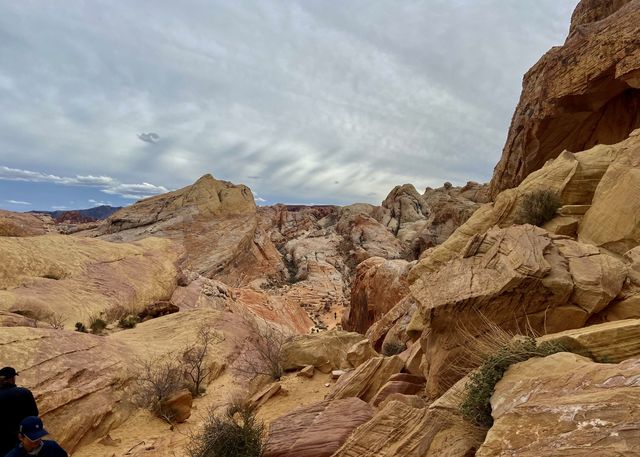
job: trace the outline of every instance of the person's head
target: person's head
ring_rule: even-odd
[[[15,384],[15,378],[18,374],[14,368],[12,367],[3,367],[0,371],[0,385],[7,384]]]
[[[45,430],[41,419],[35,416],[28,416],[21,421],[18,437],[24,448],[27,452],[29,452],[37,448],[41,443],[44,436],[48,435],[48,432]]]

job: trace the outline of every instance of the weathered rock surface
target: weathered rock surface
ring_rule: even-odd
[[[315,334],[299,336],[283,346],[282,355],[282,365],[285,370],[299,369],[309,365],[313,366],[324,373],[329,373],[332,369],[349,368],[350,366],[347,357],[348,350],[355,344],[367,339],[362,335],[353,332],[335,331],[335,330]]]
[[[596,189],[592,203],[581,222],[578,231],[578,240],[602,247],[621,255],[640,244],[640,197],[640,133],[640,129],[633,132],[629,147],[622,150],[618,158],[608,168]]]
[[[465,257],[451,261],[434,273],[420,277],[411,287],[413,295],[421,305],[421,312],[426,326],[421,341],[427,363],[424,368],[429,394],[435,397],[441,394],[457,379],[454,366],[465,343],[461,327],[473,336],[488,331],[488,321],[514,333],[529,327],[538,333],[550,333],[583,326],[590,317],[605,308],[621,290],[626,276],[626,266],[615,257],[601,253],[595,247],[552,235],[540,228],[529,225],[490,230],[467,250]]]
[[[457,384],[450,391],[427,408],[413,406],[401,401],[389,401],[378,411],[372,419],[357,429],[336,453],[334,457],[461,457],[472,456],[484,440],[484,432],[470,425],[459,416],[458,408],[462,384]]]
[[[568,353],[559,353],[542,359],[533,359],[512,366],[498,383],[491,401],[494,423],[476,456],[482,457],[507,455],[514,456],[565,455],[580,456],[604,456],[637,455],[640,444],[640,359],[630,359],[618,364],[597,364],[586,358]]]
[[[332,400],[353,397],[357,397],[367,402],[373,399],[373,398],[383,385],[388,382],[392,375],[399,373],[402,369],[405,363],[397,356],[390,357],[377,357],[369,360],[352,371],[341,376],[331,392],[327,395],[327,399]]]
[[[193,402],[193,397],[190,391],[186,389],[183,389],[170,395],[162,400],[160,407],[163,415],[169,420],[176,423],[181,423],[186,421],[191,415],[191,410]]]
[[[617,363],[630,358],[640,357],[640,319],[628,319],[585,327],[552,334],[539,338],[540,341],[555,341],[571,352],[587,356],[596,361],[612,363]]]
[[[10,212],[11,211],[0,210],[0,236],[18,237],[43,235],[49,233],[56,233],[56,228],[53,219],[49,216],[38,214]]]
[[[623,0],[609,1],[583,0],[576,9],[572,19],[571,32],[564,45],[552,48],[525,74],[521,98],[515,112],[501,159],[495,169],[490,191],[494,197],[502,190],[516,186],[532,172],[542,167],[547,160],[555,158],[564,150],[575,152],[589,148],[596,144],[611,144],[624,140],[632,130],[640,127],[640,14],[640,2]]]
[[[325,401],[300,408],[289,413],[272,422],[270,426],[264,457],[330,457],[357,427],[373,417],[373,408],[357,398],[348,398],[343,400]]]
[[[621,167],[640,154],[640,135],[634,135],[615,145],[598,145],[589,150],[577,153],[564,152],[540,169],[530,174],[517,188],[504,191],[496,197],[494,202],[482,206],[442,244],[424,253],[420,260],[410,273],[408,278],[409,282],[420,276],[435,270],[448,261],[463,254],[468,243],[475,237],[482,235],[494,226],[507,227],[515,223],[518,209],[524,196],[529,193],[542,190],[550,190],[556,193],[563,206],[558,212],[563,213],[563,208],[580,207],[583,215],[592,203],[596,190],[608,169],[619,162]],[[578,220],[577,232],[589,233],[590,228],[589,219],[584,220],[582,215],[574,215]],[[547,223],[547,227],[553,232],[556,225],[566,223],[566,216],[561,215]],[[616,203],[617,207],[623,207],[628,197],[624,192]],[[625,230],[629,233],[629,226],[632,222],[626,221]]]
[[[168,240],[150,238],[134,243],[112,243],[101,240],[77,238],[59,235],[47,235],[21,238],[0,237],[0,252],[3,260],[0,265],[0,309],[28,314],[37,318],[53,313],[63,316],[64,323],[70,326],[79,321],[87,322],[88,318],[114,307],[119,306],[135,314],[148,304],[169,298],[175,287],[178,274],[176,264],[180,255],[179,249]]]
[[[358,342],[353,345],[347,350],[346,359],[351,366],[355,368],[359,366],[368,360],[379,355],[373,348],[369,340],[363,340]]]
[[[344,329],[361,333],[365,333],[371,325],[378,321],[402,299],[409,293],[406,277],[412,264],[402,260],[387,260],[377,257],[371,257],[358,265],[351,292],[350,309],[348,319],[344,324]]]

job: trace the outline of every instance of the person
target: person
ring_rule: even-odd
[[[41,418],[34,416],[28,416],[20,422],[18,436],[20,443],[4,457],[26,457],[30,456],[47,457],[68,457],[67,453],[55,440],[43,440],[42,438],[48,434],[44,427]]]
[[[35,401],[31,391],[26,388],[16,386],[15,379],[18,374],[13,367],[5,367],[0,370],[0,456],[3,456],[18,444],[18,431],[21,421],[28,416],[38,416],[39,412]]]

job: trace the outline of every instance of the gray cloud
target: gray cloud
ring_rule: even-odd
[[[118,182],[95,184],[131,198],[146,189],[118,188],[122,182],[158,182],[169,188],[182,187],[209,171],[219,178],[241,183],[248,177],[262,177],[250,185],[266,200],[339,202],[380,201],[394,185],[409,182],[420,188],[439,185],[443,182],[487,181],[499,156],[524,73],[551,45],[561,44],[567,32],[570,14],[577,0],[562,2],[555,0],[427,0],[419,2],[296,0],[248,0],[244,2],[214,0],[114,2],[70,0],[63,5],[23,2],[6,2],[0,20],[0,160],[14,169],[48,169],[55,176],[87,176],[90,170],[118,178]],[[163,134],[151,149],[142,143],[152,139],[153,130]]]
[[[106,176],[87,176],[63,177],[35,171],[11,168],[4,166],[0,166],[0,180],[53,183],[54,184],[80,186],[99,187],[102,192],[113,195],[118,195],[130,199],[138,199],[167,192],[170,191],[163,186],[157,186],[149,183],[133,184],[124,184],[113,178]]]
[[[145,142],[154,144],[158,142],[160,138],[160,136],[156,133],[151,132],[147,133],[139,133],[137,136],[140,140]]]

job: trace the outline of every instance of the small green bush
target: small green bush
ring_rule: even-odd
[[[386,356],[391,356],[399,354],[406,350],[406,345],[402,343],[398,342],[387,342],[383,344],[382,350],[382,354]]]
[[[556,212],[561,205],[561,201],[555,192],[548,190],[538,190],[525,194],[522,198],[516,213],[516,223],[521,224],[530,224],[540,226],[550,220],[555,216]]]
[[[264,450],[264,444],[263,440],[264,428],[263,424],[256,420],[254,408],[244,401],[234,401],[227,409],[222,417],[210,412],[201,433],[192,437],[187,449],[188,455],[192,457],[258,457],[262,455]]]
[[[135,328],[139,320],[138,316],[134,315],[127,315],[127,316],[120,318],[118,322],[118,327],[122,328],[123,329],[128,329]]]
[[[98,317],[92,316],[89,321],[89,327],[92,333],[95,334],[99,334],[103,332],[106,328],[108,323],[103,320],[103,319]]]
[[[462,401],[460,405],[460,411],[465,419],[481,427],[491,427],[493,423],[490,401],[497,383],[502,377],[508,368],[513,364],[527,360],[533,357],[544,357],[555,353],[567,351],[564,347],[559,344],[549,342],[538,344],[534,337],[524,337],[519,339],[515,339],[497,348],[494,353],[488,355],[478,369],[470,374],[469,381],[466,385]]]

